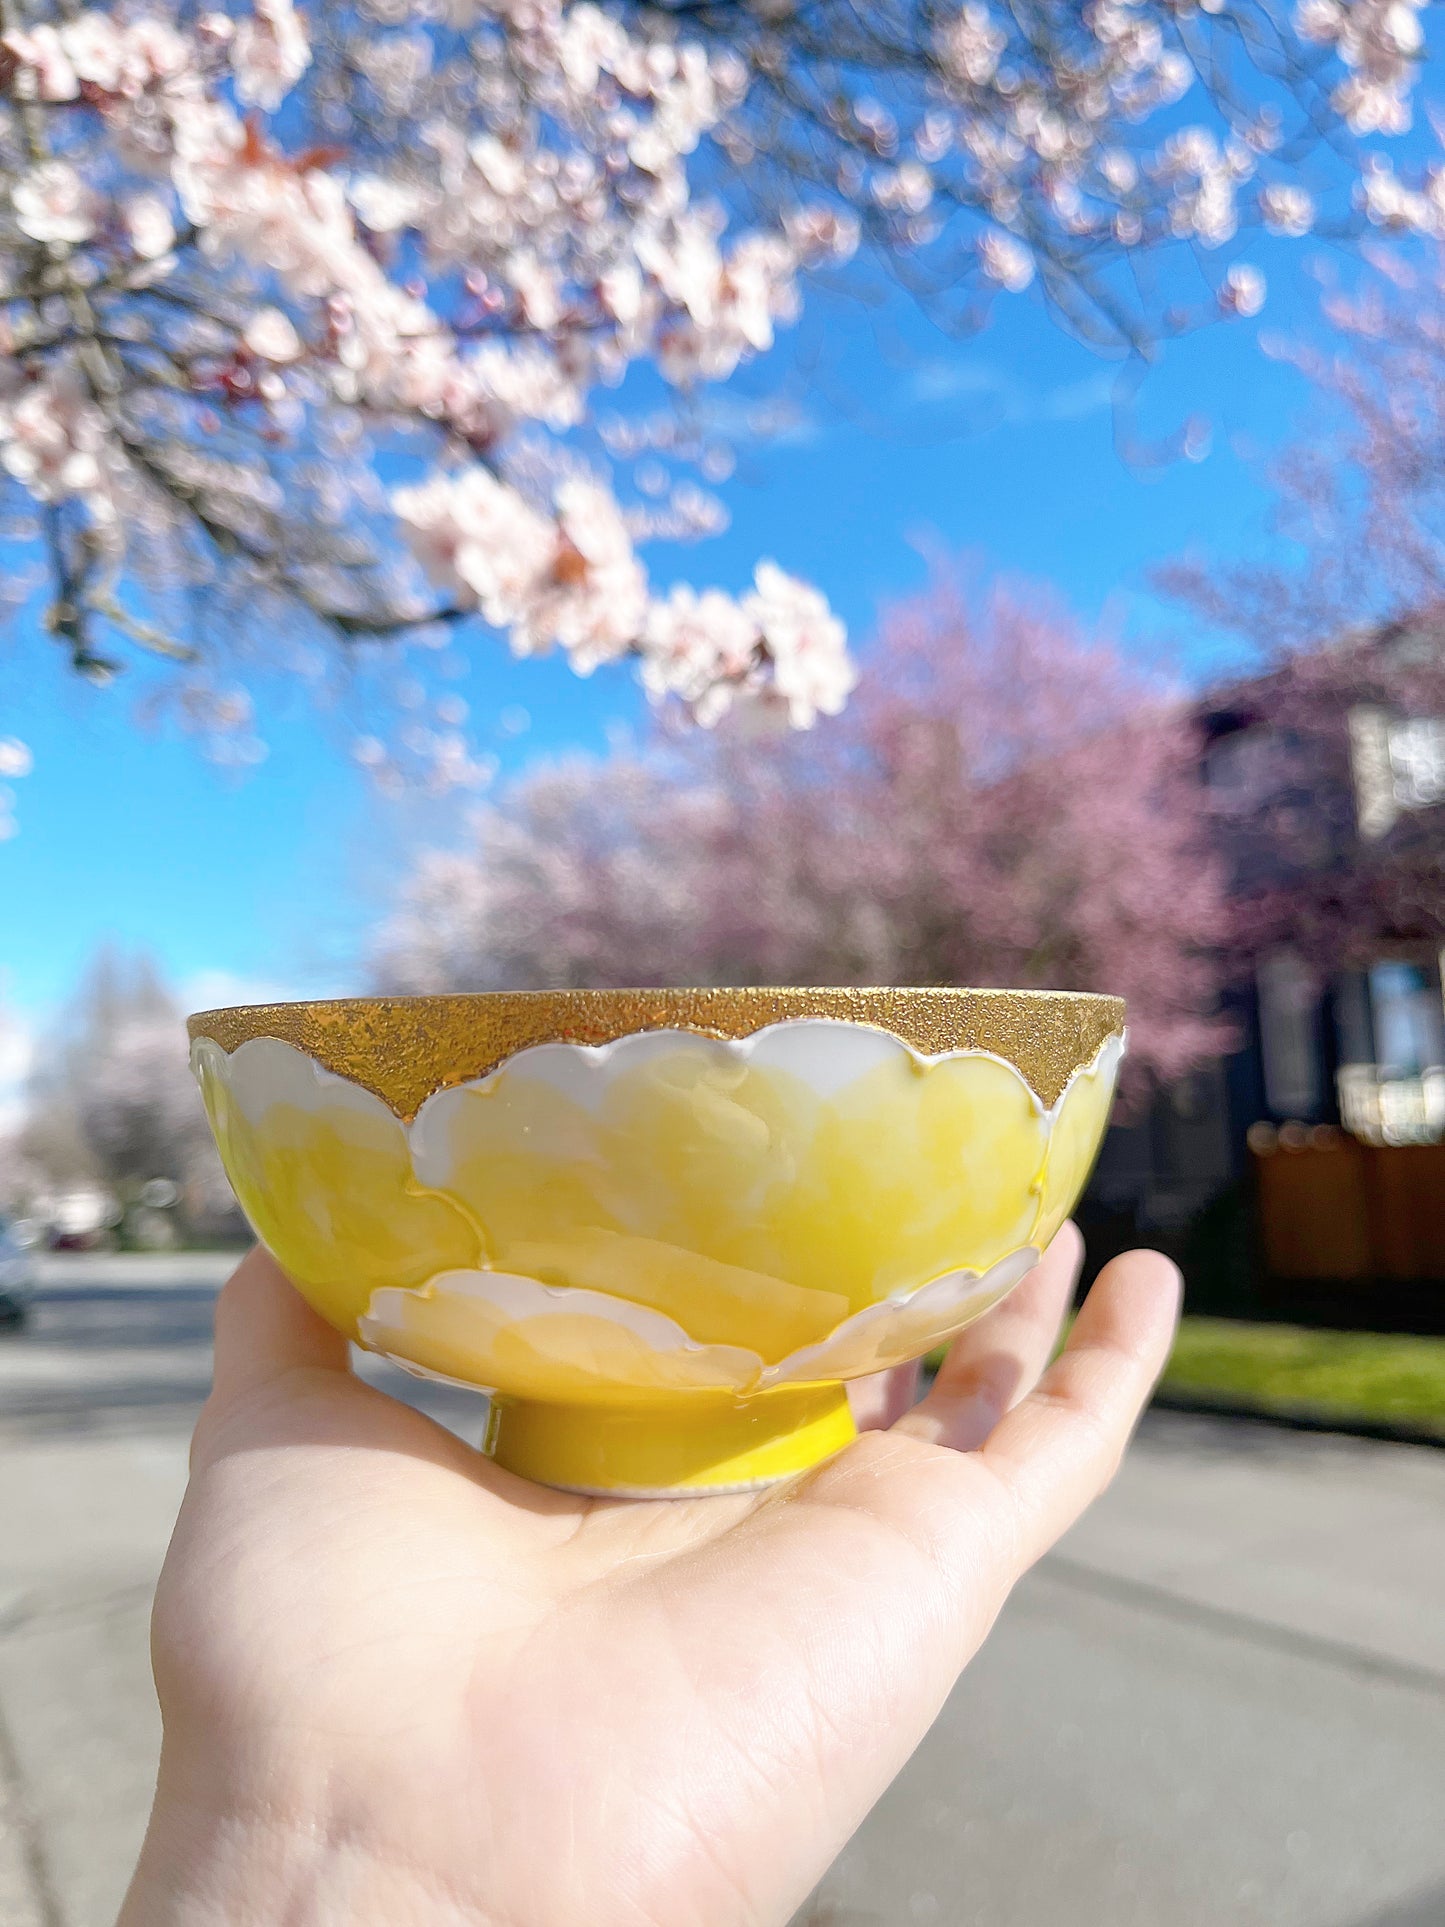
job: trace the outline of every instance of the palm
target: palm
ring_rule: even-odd
[[[246,1261],[218,1313],[217,1387],[198,1432],[193,1479],[157,1600],[155,1664],[168,1727],[159,1806],[266,1838],[280,1898],[323,1866],[349,1897],[334,1916],[348,1921],[669,1923],[783,1921],[914,1747],[1019,1574],[1106,1480],[1166,1345],[1174,1306],[1167,1265],[1141,1255],[1110,1269],[1043,1387],[1024,1399],[1049,1354],[1078,1258],[1071,1233],[1013,1298],[961,1338],[926,1403],[798,1483],[766,1493],[688,1501],[593,1501],[547,1491],[504,1474],[429,1420],[349,1376],[343,1342],[308,1312],[264,1256]]]

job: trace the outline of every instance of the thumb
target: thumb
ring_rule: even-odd
[[[344,1374],[349,1373],[349,1342],[310,1308],[297,1292],[268,1251],[257,1245],[247,1254],[224,1287],[216,1303],[212,1406],[221,1410],[261,1386],[296,1370],[321,1370]]]

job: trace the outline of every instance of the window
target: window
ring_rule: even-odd
[[[1378,963],[1369,973],[1370,1002],[1374,1029],[1376,1063],[1382,1078],[1415,1077],[1432,1068],[1445,1066],[1445,1019],[1438,986],[1423,966],[1407,963]]]
[[[1382,709],[1361,707],[1351,711],[1348,721],[1358,830],[1363,838],[1374,839],[1387,833],[1401,813],[1431,808],[1445,801],[1445,718],[1392,718]]]
[[[1429,808],[1445,800],[1445,720],[1434,718],[1415,718],[1391,724],[1388,731],[1388,745],[1394,800],[1401,810]]]
[[[1340,1112],[1347,1129],[1369,1143],[1392,1144],[1439,1141],[1445,1134],[1445,1016],[1439,975],[1432,966],[1389,960],[1342,981],[1336,992],[1335,1007],[1340,1063],[1337,1080]]]
[[[1260,1041],[1266,1102],[1274,1116],[1314,1120],[1322,1106],[1323,1080],[1319,1043],[1320,988],[1311,969],[1294,953],[1282,950],[1262,961],[1257,972]]]
[[[1273,730],[1256,726],[1234,730],[1217,738],[1205,752],[1204,765],[1209,795],[1215,809],[1230,813],[1246,813],[1256,808],[1269,793],[1278,775],[1278,744]]]

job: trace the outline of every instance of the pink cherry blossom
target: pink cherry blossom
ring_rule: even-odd
[[[885,34],[783,5],[727,12],[567,0],[363,0],[340,16],[285,0],[238,0],[234,8],[28,0],[1,37],[9,160],[0,185],[0,460],[15,489],[66,508],[62,541],[34,550],[78,664],[145,646],[159,663],[184,657],[197,605],[214,613],[207,649],[260,641],[316,683],[363,638],[402,651],[486,622],[520,654],[560,648],[579,672],[629,657],[651,693],[709,721],[738,706],[804,723],[838,708],[855,679],[840,627],[822,595],[767,564],[741,601],[710,589],[653,596],[640,548],[717,531],[729,452],[697,429],[702,391],[770,352],[799,313],[812,270],[847,285],[857,250],[927,294],[947,326],[974,326],[996,290],[1046,289],[1052,310],[1104,345],[1132,348],[1179,314],[1169,276],[1113,273],[1125,252],[1223,247],[1252,219],[1285,238],[1357,224],[1377,231],[1445,235],[1445,166],[1350,142],[1407,126],[1424,46],[1419,0],[1301,0],[1291,18],[1266,1],[1094,0],[1082,7],[961,0],[901,12]],[[1238,263],[1216,278],[1223,313],[1254,314],[1264,294],[1258,271]],[[382,773],[466,768],[433,730],[422,749],[390,749]],[[1314,193],[1295,173],[1321,135],[1356,162]]]
[[[297,360],[303,353],[303,345],[292,322],[283,312],[272,306],[261,310],[254,316],[243,331],[242,339],[253,354],[273,363],[283,363]]]
[[[1274,183],[1261,188],[1259,195],[1260,211],[1266,226],[1272,233],[1298,238],[1310,233],[1314,225],[1316,213],[1314,197],[1303,186],[1287,183]]]
[[[18,77],[21,96],[54,102],[74,100],[79,92],[79,79],[59,30],[47,21],[30,29],[9,31],[0,37],[0,42],[19,64]]]
[[[1438,517],[1445,478],[1445,274],[1438,261],[1423,267],[1415,251],[1382,249],[1368,270],[1331,291],[1323,310],[1333,332],[1321,348],[1295,347],[1289,356],[1310,387],[1307,427],[1276,465],[1277,503],[1269,525],[1278,537],[1269,550],[1235,565],[1211,556],[1170,568],[1164,583],[1214,625],[1243,637],[1266,663],[1288,665],[1288,690],[1281,695],[1280,728],[1301,717],[1306,696],[1315,704],[1310,731],[1344,715],[1351,686],[1364,692],[1358,699],[1419,716],[1445,715],[1445,653],[1437,643],[1445,600],[1445,554]],[[1331,644],[1316,664],[1312,652],[1324,640]],[[1315,819],[1304,811],[1301,832]]]
[[[128,44],[128,38],[109,14],[92,8],[67,21],[61,31],[62,42],[79,79],[106,93],[123,93],[134,81],[133,68],[134,57]]]
[[[948,74],[958,82],[974,87],[986,86],[994,79],[1002,56],[1008,44],[1008,35],[991,17],[988,7],[977,0],[969,0],[956,15],[945,21],[937,36],[939,51]]]
[[[596,482],[574,477],[560,484],[555,499],[558,540],[548,583],[512,629],[512,646],[518,654],[544,653],[554,642],[565,648],[574,669],[584,675],[635,647],[647,612],[647,582],[624,521],[610,493]]]
[[[772,686],[795,727],[809,728],[819,715],[838,715],[857,682],[857,671],[846,649],[846,632],[818,590],[788,575],[773,563],[764,561],[757,566],[754,590],[743,598],[742,608],[755,623],[773,666]]]
[[[24,234],[39,242],[81,243],[95,233],[99,201],[74,167],[62,160],[42,162],[18,179],[10,191],[16,222]]]
[[[17,400],[0,402],[0,463],[41,502],[56,502],[71,497],[86,497],[96,506],[106,498],[110,468],[115,458],[107,436],[104,419],[72,363],[59,364],[54,374],[23,391]]]
[[[1347,72],[1332,92],[1332,105],[1354,134],[1401,133],[1411,125],[1409,98],[1424,40],[1419,16],[1425,0],[1301,0],[1296,9],[1296,24],[1303,39],[1333,46]]]
[[[1219,292],[1220,307],[1227,313],[1247,318],[1257,315],[1263,308],[1267,292],[1265,278],[1261,271],[1249,264],[1237,263],[1228,268]]]
[[[642,680],[649,694],[658,699],[673,696],[699,711],[700,719],[710,724],[718,719],[758,662],[761,637],[756,619],[733,599],[715,588],[700,593],[685,585],[677,585],[665,599],[655,599],[649,607],[643,635]]]
[[[232,67],[236,77],[237,96],[243,102],[273,113],[311,63],[310,44],[290,0],[253,0],[253,14],[239,23],[230,42]]]
[[[986,277],[1011,292],[1020,293],[1031,284],[1035,273],[1035,265],[1027,247],[1015,237],[999,230],[990,230],[980,235],[977,245],[980,265]]]
[[[141,192],[128,198],[123,205],[124,223],[134,252],[143,260],[154,261],[166,256],[175,245],[175,228],[170,209],[163,197],[153,192]]]
[[[502,629],[521,622],[540,594],[556,550],[555,528],[514,490],[478,465],[451,477],[437,476],[422,484],[397,490],[391,501],[430,576],[441,585],[473,601],[487,621]]]

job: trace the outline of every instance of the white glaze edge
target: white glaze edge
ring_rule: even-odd
[[[767,1476],[749,1481],[723,1484],[643,1486],[622,1485],[596,1486],[573,1484],[560,1481],[548,1481],[549,1489],[583,1497],[602,1499],[643,1500],[684,1498],[695,1499],[735,1496],[772,1489],[787,1479],[801,1477],[801,1472]]]
[[[284,1041],[267,1037],[250,1038],[230,1053],[204,1035],[193,1040],[190,1053],[191,1072],[200,1083],[202,1065],[210,1069],[240,1111],[254,1127],[275,1104],[289,1102],[312,1113],[320,1099],[369,1118],[380,1113],[398,1127],[400,1122],[384,1101],[363,1086],[323,1066],[319,1061]]]
[[[847,1317],[826,1338],[791,1354],[777,1366],[765,1368],[761,1383],[766,1386],[780,1381],[785,1373],[787,1382],[810,1382],[809,1371],[818,1379],[861,1377],[916,1356],[958,1331],[976,1315],[958,1316],[967,1302],[986,1297],[992,1302],[1010,1292],[1037,1263],[1043,1253],[1027,1243],[997,1261],[983,1273],[959,1269],[915,1286],[902,1288]],[[837,1355],[878,1326],[880,1338],[902,1311],[915,1315],[935,1303],[938,1312],[925,1339],[915,1347],[911,1339],[901,1358],[867,1360],[847,1370],[839,1369]]]
[[[501,1270],[457,1268],[437,1273],[421,1287],[382,1286],[375,1289],[358,1324],[359,1339],[368,1348],[402,1360],[378,1335],[405,1331],[407,1320],[385,1316],[394,1309],[402,1314],[443,1294],[488,1304],[501,1323],[511,1324],[560,1316],[589,1316],[626,1330],[650,1351],[659,1354],[673,1353],[705,1360],[720,1371],[710,1382],[720,1389],[750,1388],[763,1368],[762,1358],[749,1349],[695,1341],[674,1319],[654,1308],[584,1287],[550,1286],[526,1274]]]
[[[915,1348],[911,1339],[904,1356],[918,1355],[970,1321],[963,1308],[977,1298],[1001,1298],[1031,1270],[1041,1255],[1036,1246],[1024,1245],[982,1273],[959,1269],[915,1287],[904,1288],[846,1317],[827,1337],[795,1351],[770,1367],[754,1350],[696,1341],[670,1315],[625,1299],[579,1287],[548,1286],[523,1274],[482,1270],[453,1270],[437,1274],[423,1287],[383,1286],[374,1291],[358,1326],[361,1343],[417,1376],[453,1385],[467,1382],[420,1364],[395,1348],[405,1324],[383,1314],[432,1299],[439,1289],[486,1302],[506,1324],[563,1315],[593,1317],[627,1330],[655,1355],[693,1358],[711,1374],[696,1381],[696,1389],[731,1389],[743,1395],[785,1383],[813,1383],[868,1375],[891,1362],[861,1355],[857,1342],[879,1327],[879,1337],[903,1309],[917,1315],[921,1302],[937,1301],[937,1316]],[[684,1385],[649,1389],[689,1389]]]

